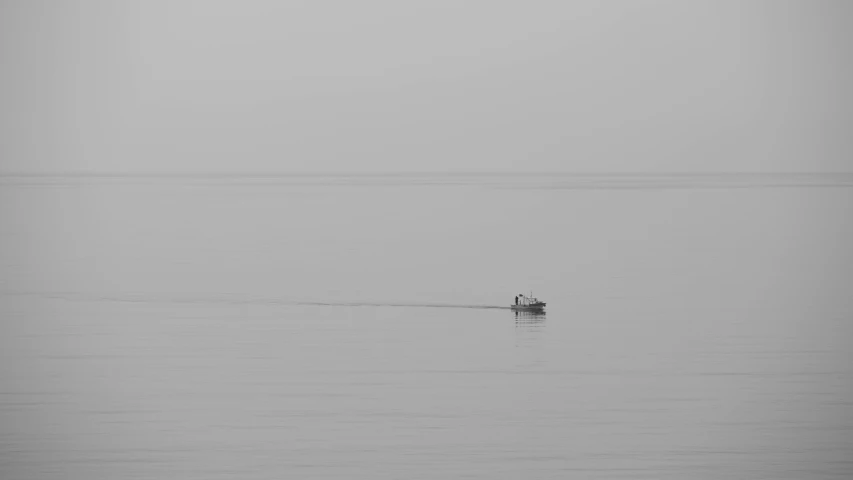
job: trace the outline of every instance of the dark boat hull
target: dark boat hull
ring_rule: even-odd
[[[511,305],[510,308],[516,311],[539,311],[543,310],[546,305],[547,304],[544,302],[526,305]]]

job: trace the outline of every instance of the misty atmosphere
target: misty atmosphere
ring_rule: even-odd
[[[231,0],[0,0],[0,479],[323,478],[844,479],[853,477],[853,95],[853,3],[845,0],[365,1]]]

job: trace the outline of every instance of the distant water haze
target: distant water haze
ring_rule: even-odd
[[[0,1],[0,63],[4,72],[0,92],[0,170],[8,172],[321,172],[451,171],[684,172],[715,171],[756,172],[852,171],[853,40],[850,27],[853,5],[846,1],[761,0],[745,2],[658,0],[493,2],[467,1],[398,2],[390,0],[318,2],[259,0],[104,1],[68,0],[60,3]]]

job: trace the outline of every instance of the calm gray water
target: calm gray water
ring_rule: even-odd
[[[539,176],[416,175],[346,177],[5,177],[0,184],[0,479],[280,479],[284,478],[433,479],[437,478],[776,479],[852,478],[853,474],[853,251],[853,177],[847,176]],[[517,293],[531,291],[549,303],[545,316],[517,316],[506,308]]]

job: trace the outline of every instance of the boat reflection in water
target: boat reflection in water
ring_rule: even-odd
[[[532,326],[536,325],[543,324],[546,318],[545,312],[540,310],[540,311],[514,311],[516,323],[517,326],[525,325],[528,326]]]

